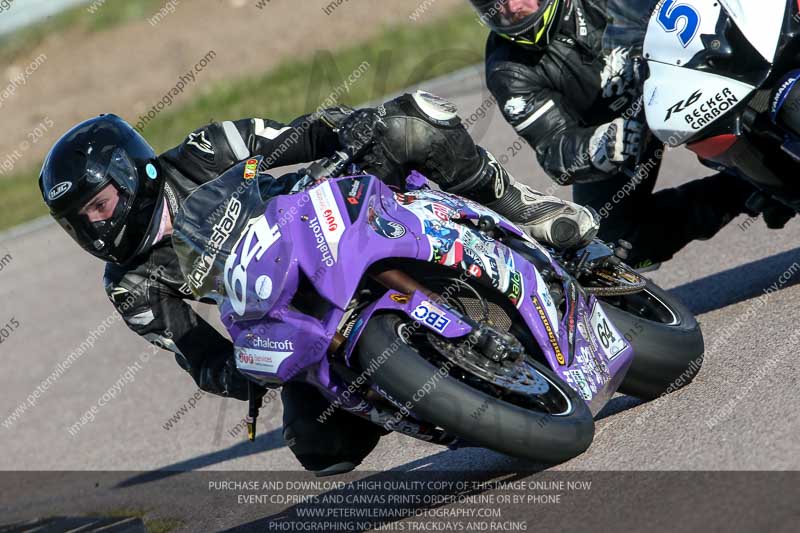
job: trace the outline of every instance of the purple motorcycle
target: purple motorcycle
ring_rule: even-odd
[[[408,436],[448,446],[476,445],[530,460],[559,463],[585,451],[593,440],[594,417],[618,391],[650,399],[692,380],[702,362],[703,338],[696,320],[680,303],[624,264],[625,246],[613,250],[599,241],[582,250],[557,253],[536,242],[508,220],[474,202],[430,188],[423,176],[413,172],[402,189],[394,190],[373,176],[361,174],[338,178],[350,163],[343,153],[309,168],[306,190],[265,200],[259,158],[243,162],[189,196],[176,222],[173,242],[188,283],[199,298],[215,301],[234,344],[238,369],[255,384],[272,387],[294,379],[315,385],[336,407]],[[250,410],[252,439],[260,400],[254,391]]]

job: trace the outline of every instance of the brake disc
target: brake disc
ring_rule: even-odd
[[[524,353],[515,359],[509,360],[494,361],[474,349],[474,342],[468,340],[455,344],[451,341],[430,333],[427,338],[431,344],[444,358],[465,371],[493,385],[514,393],[525,395],[544,395],[550,388],[549,383],[529,365]]]

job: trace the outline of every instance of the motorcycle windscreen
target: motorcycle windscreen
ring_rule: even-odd
[[[720,0],[720,2],[749,42],[768,63],[773,62],[783,26],[788,5],[787,0]]]
[[[226,261],[235,249],[240,237],[251,220],[264,214],[267,201],[263,198],[257,172],[259,159],[251,159],[233,167],[217,178],[200,186],[186,199],[175,221],[172,238],[173,246],[177,254],[181,270],[192,293],[199,298],[212,300],[221,305],[226,294],[224,277]]]

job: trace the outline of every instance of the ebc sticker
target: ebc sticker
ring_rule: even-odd
[[[424,301],[417,306],[412,313],[413,318],[425,324],[434,330],[440,333],[443,333],[451,321],[445,314],[446,313],[430,301]]]

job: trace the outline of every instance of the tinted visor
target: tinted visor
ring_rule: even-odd
[[[132,208],[135,200],[138,187],[135,167],[123,149],[115,149],[105,169],[94,160],[87,165],[86,176],[87,182],[96,184],[97,188],[92,188],[93,194],[86,199],[81,209],[55,217],[59,224],[79,243],[89,252],[100,257],[115,259],[134,252],[127,247],[138,245],[144,237],[150,221],[148,212],[146,220],[137,220]],[[101,193],[106,200],[104,204],[96,204],[95,199]],[[107,213],[99,214],[103,205]],[[86,210],[87,205],[94,205],[92,209]]]
[[[110,160],[107,165],[103,166],[95,160],[88,161],[87,166],[87,182],[94,183],[112,182],[121,190],[128,192],[131,196],[135,196],[138,188],[137,172],[134,164],[124,149],[120,148],[116,148],[112,153]]]

